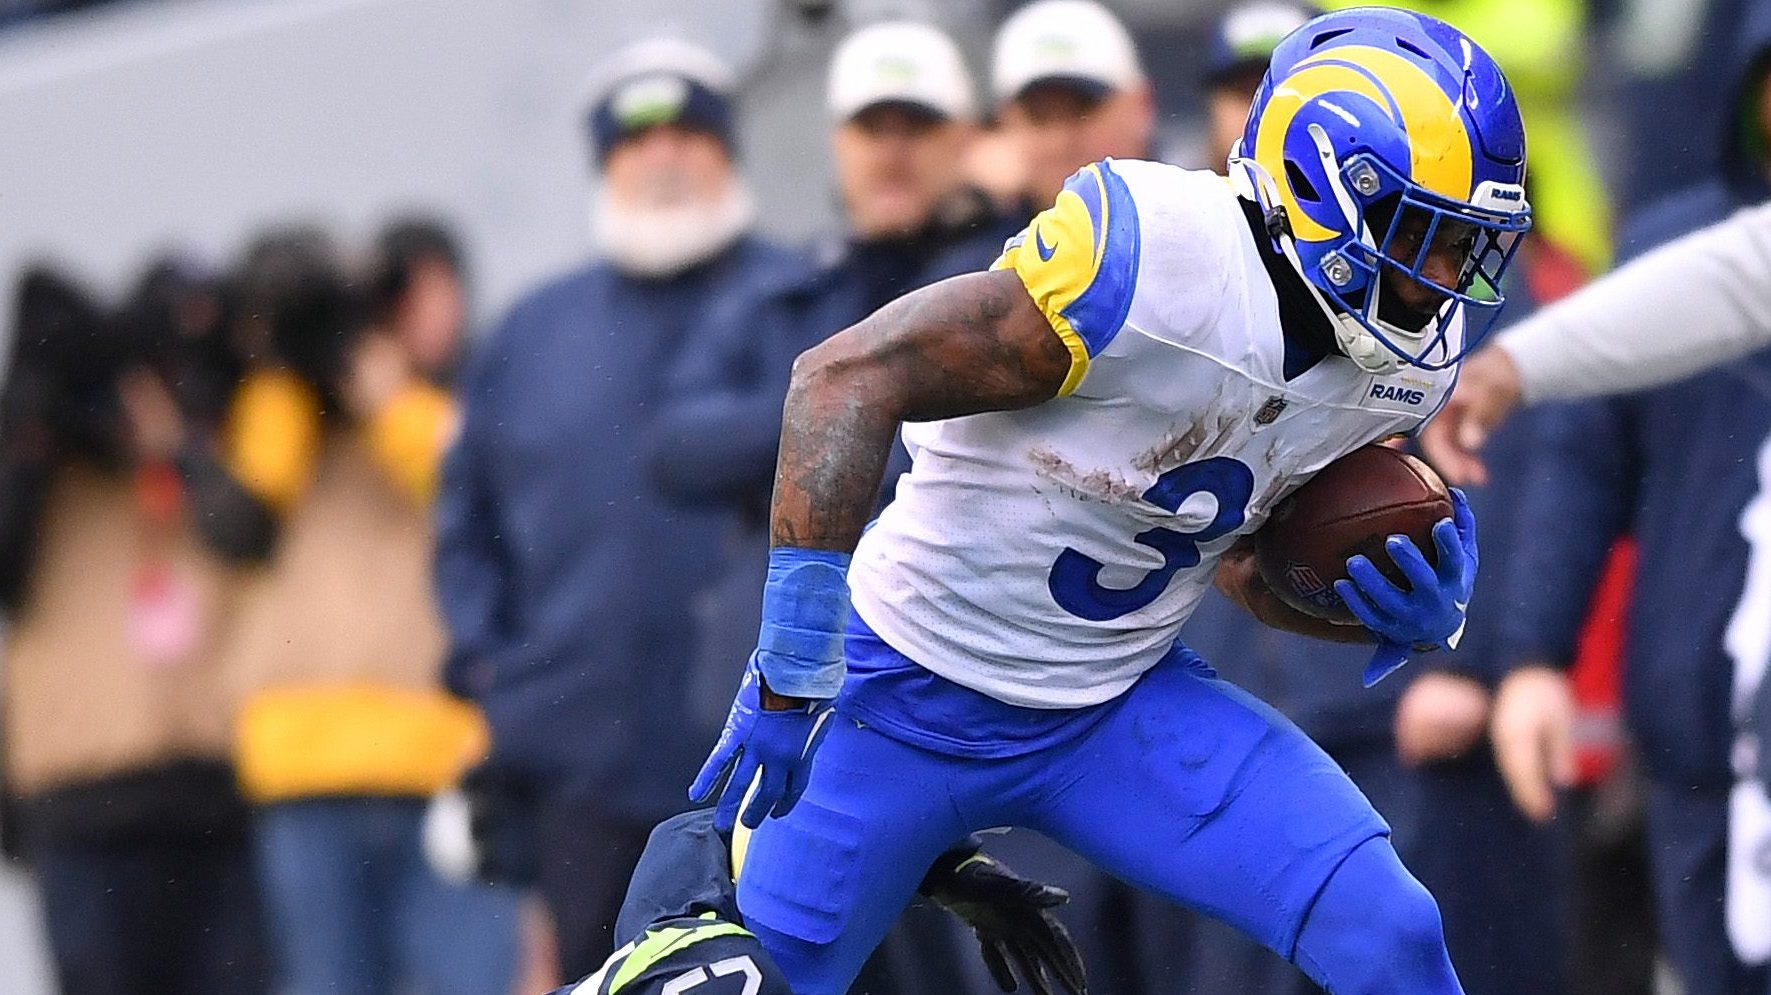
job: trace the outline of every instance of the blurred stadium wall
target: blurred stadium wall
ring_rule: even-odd
[[[711,46],[735,63],[745,80],[744,159],[763,204],[766,230],[784,236],[802,236],[831,219],[832,199],[804,193],[829,187],[822,96],[825,56],[844,25],[799,17],[797,3],[737,0],[156,0],[122,4],[16,26],[0,34],[0,277],[6,298],[22,259],[48,254],[109,288],[119,287],[150,252],[169,245],[188,245],[210,259],[227,258],[266,221],[312,220],[350,237],[365,234],[394,210],[424,206],[457,220],[472,253],[478,315],[488,319],[536,277],[581,258],[588,247],[586,154],[579,119],[587,73],[604,51],[648,32],[669,31]],[[982,0],[871,5],[937,16],[981,49],[990,4]],[[870,4],[846,3],[846,18],[866,18]]]

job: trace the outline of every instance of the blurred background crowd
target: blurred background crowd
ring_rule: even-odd
[[[110,4],[0,1],[0,272],[6,364],[0,398],[0,843],[0,989],[10,993],[534,993],[600,965],[632,866],[653,824],[680,810],[755,639],[780,404],[795,355],[914,287],[984,266],[1077,167],[1103,157],[1148,157],[1220,172],[1272,45],[1315,9],[1281,0],[650,1],[554,0],[140,0]],[[1478,503],[1485,571],[1465,644],[1365,691],[1357,679],[1366,652],[1266,631],[1220,598],[1203,606],[1182,637],[1222,672],[1285,711],[1344,765],[1393,826],[1398,851],[1440,900],[1455,962],[1470,993],[1764,995],[1767,973],[1737,953],[1725,927],[1735,732],[1724,638],[1748,558],[1733,519],[1758,486],[1750,465],[1681,465],[1682,437],[1732,428],[1724,379],[1624,402],[1535,411],[1495,437]],[[1536,229],[1510,291],[1513,320],[1629,257],[1771,194],[1771,0],[1415,0],[1486,45],[1516,84],[1528,126]],[[1072,891],[1065,912],[1100,994],[1312,992],[1295,969],[1226,929],[1105,877],[1032,833],[991,840],[1006,863]],[[855,989],[878,994],[992,991],[973,950],[941,915],[911,910]],[[1696,479],[1737,505],[1689,512],[1668,491]]]

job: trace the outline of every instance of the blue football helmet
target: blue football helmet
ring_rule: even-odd
[[[1525,196],[1525,135],[1512,90],[1495,62],[1461,31],[1427,15],[1386,8],[1356,8],[1317,17],[1297,29],[1276,47],[1230,163],[1241,193],[1256,200],[1267,215],[1274,242],[1316,291],[1329,311],[1340,347],[1358,366],[1375,373],[1391,373],[1406,364],[1434,370],[1452,366],[1479,341],[1504,301],[1499,282],[1532,218]],[[1408,306],[1383,280],[1389,269],[1430,289],[1436,306],[1429,314]],[[1461,338],[1447,339],[1464,318]]]

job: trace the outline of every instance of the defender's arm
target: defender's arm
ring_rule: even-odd
[[[898,424],[1028,407],[1055,397],[1071,372],[1073,356],[1014,272],[1000,270],[956,277],[909,294],[807,352],[796,361],[785,404],[771,518],[771,545],[846,552],[853,551],[872,508]]]

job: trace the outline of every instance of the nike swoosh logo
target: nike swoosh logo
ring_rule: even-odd
[[[1035,238],[1036,250],[1039,256],[1042,261],[1050,261],[1055,253],[1055,245],[1049,247],[1044,243],[1041,230],[1035,227]]]

